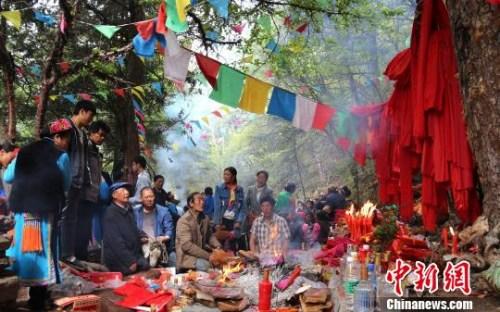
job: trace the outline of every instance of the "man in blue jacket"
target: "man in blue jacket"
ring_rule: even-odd
[[[134,207],[134,212],[138,229],[142,231],[149,239],[149,243],[158,242],[164,246],[161,248],[166,250],[170,253],[173,249],[170,243],[173,237],[174,226],[172,221],[172,217],[168,209],[168,208],[155,204],[155,197],[154,190],[150,187],[144,187],[140,192],[141,204]],[[164,258],[163,261],[165,262],[168,260]],[[171,258],[169,262],[173,260]]]

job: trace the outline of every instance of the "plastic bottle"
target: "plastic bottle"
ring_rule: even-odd
[[[376,265],[373,263],[369,263],[368,266],[368,280],[372,285],[373,289],[376,289],[377,285],[377,280]]]
[[[357,286],[359,282],[359,265],[355,258],[348,256],[346,262],[346,267],[344,279],[343,283],[344,287],[344,290],[346,298],[346,303],[345,305],[346,311],[353,311],[354,299],[354,294]]]
[[[354,311],[359,312],[374,312],[375,308],[375,291],[372,284],[368,279],[368,269],[365,264],[361,264],[360,271],[360,281],[356,288],[354,296]]]
[[[270,281],[269,280],[269,271],[265,269],[263,279],[259,284],[259,302],[258,304],[259,312],[267,312],[271,310],[272,285]]]
[[[384,299],[390,297],[394,297],[393,286],[387,282],[386,281],[385,279],[386,275],[386,271],[385,266],[380,265],[382,266],[379,266],[379,273],[377,277],[376,296],[376,303],[375,310],[378,311],[383,311],[382,307],[385,301]]]

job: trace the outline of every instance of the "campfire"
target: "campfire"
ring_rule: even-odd
[[[358,243],[362,237],[369,233],[373,232],[373,215],[375,211],[376,207],[372,202],[368,201],[361,207],[360,211],[356,211],[353,204],[346,213],[345,218],[350,231],[352,240]]]

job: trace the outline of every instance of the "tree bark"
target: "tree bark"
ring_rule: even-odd
[[[16,137],[16,110],[15,89],[14,85],[15,77],[15,64],[11,53],[7,50],[6,37],[6,29],[5,20],[3,18],[0,26],[0,67],[3,72],[3,77],[5,97],[7,105],[7,123],[5,131],[5,136],[9,141],[14,141]],[[0,11],[4,10],[3,9],[0,2]]]
[[[44,66],[42,74],[42,82],[39,97],[36,103],[37,107],[35,130],[35,135],[39,137],[45,123],[45,115],[48,103],[49,95],[50,92],[60,78],[60,72],[57,66],[62,59],[64,48],[67,41],[67,37],[72,25],[74,15],[72,13],[70,4],[65,0],[59,0],[59,5],[63,15],[67,23],[67,27],[64,33],[59,29],[57,37],[52,50]],[[80,0],[75,0],[74,9],[76,9]]]
[[[476,1],[464,0],[448,0],[447,3],[454,35],[463,100],[464,111],[468,129],[468,135],[477,166],[483,197],[482,201],[484,214],[488,217],[491,226],[500,222],[500,105],[499,101],[500,87],[500,59],[498,42],[500,25],[500,6],[492,6],[485,0]]]

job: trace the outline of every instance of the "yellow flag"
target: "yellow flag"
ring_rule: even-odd
[[[21,25],[21,12],[18,10],[14,10],[16,11],[8,11],[0,12],[0,14],[16,28],[19,30],[19,29]]]
[[[143,104],[145,103],[144,96],[144,90],[142,86],[135,86],[137,87],[133,87],[131,91],[134,96]]]
[[[176,6],[178,15],[180,22],[185,22],[186,20],[186,7],[190,5],[191,1],[189,0],[176,0]]]
[[[175,144],[171,144],[173,145],[171,146],[173,151],[176,152],[177,152],[179,148],[178,144],[174,143]]]
[[[209,124],[209,118],[206,116],[205,116],[201,118],[208,126]]]
[[[227,113],[228,114],[232,111],[226,106],[220,106],[220,109]]]
[[[252,63],[253,61],[253,56],[249,55],[250,56],[243,57],[242,60],[243,63]]]
[[[239,107],[240,108],[247,111],[259,114],[263,114],[266,112],[266,108],[269,101],[269,95],[272,85],[261,81],[247,75],[244,88]]]
[[[52,101],[56,101],[58,97],[57,95],[52,95],[48,97],[50,98],[49,99]]]

